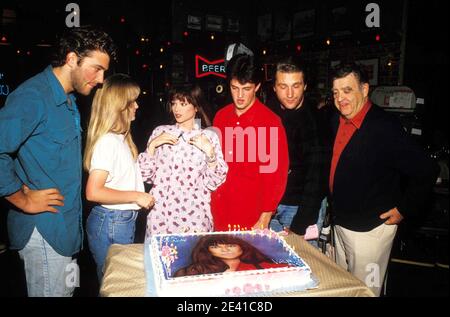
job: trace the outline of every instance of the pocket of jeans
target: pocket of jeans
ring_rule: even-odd
[[[124,224],[130,223],[135,221],[137,217],[137,212],[135,211],[131,211],[125,210],[127,211],[117,211],[117,215],[115,218],[115,223]]]
[[[104,212],[100,211],[95,208],[93,208],[90,213],[87,220],[87,231],[88,235],[92,235],[94,238],[98,238],[100,236],[101,232],[105,219],[106,216]]]

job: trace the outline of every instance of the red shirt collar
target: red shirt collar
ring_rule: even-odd
[[[241,120],[247,120],[248,122],[252,122],[255,117],[256,115],[257,117],[259,106],[260,108],[261,103],[257,97],[256,97],[254,102],[246,112],[239,116],[236,113],[235,108],[234,110],[235,105],[233,103],[233,109],[232,114],[234,118],[237,118]]]
[[[364,105],[360,112],[353,118],[351,119],[346,119],[345,117],[341,116],[340,118],[340,122],[343,123],[350,123],[354,125],[359,130],[366,116],[372,105],[372,103],[369,99]]]

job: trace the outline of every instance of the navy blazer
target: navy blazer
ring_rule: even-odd
[[[425,152],[403,128],[398,118],[373,104],[360,127],[355,133],[341,155],[336,168],[332,198],[332,213],[334,223],[350,230],[362,232],[369,231],[386,222],[378,217],[396,206],[404,218],[418,211],[435,182],[435,163],[429,158]],[[335,139],[339,125],[339,115],[337,114],[332,121],[333,134]]]

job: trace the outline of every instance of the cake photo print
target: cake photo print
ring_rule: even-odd
[[[313,276],[309,267],[278,234],[272,231],[255,230],[257,231],[225,232],[206,233],[200,234],[156,235],[146,247],[146,255],[147,295],[152,296],[259,296],[285,292],[300,291],[317,287],[319,281]]]

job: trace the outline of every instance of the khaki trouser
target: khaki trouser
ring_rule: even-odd
[[[387,225],[383,224],[378,227],[368,232],[357,232],[346,229],[340,226],[335,226],[336,263],[351,273],[362,281],[373,291],[376,296],[380,295],[388,263],[393,242],[397,229],[397,225]]]

